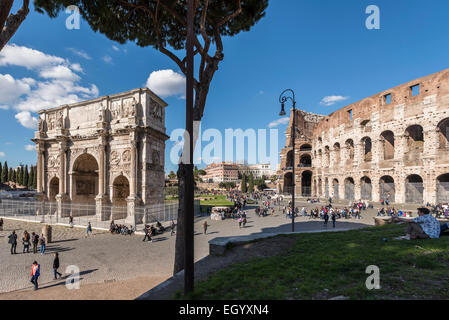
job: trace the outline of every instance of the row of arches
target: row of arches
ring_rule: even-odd
[[[423,127],[417,124],[417,125],[408,126],[404,133],[406,140],[405,153],[422,153],[424,149],[424,134]],[[379,138],[382,144],[383,156],[383,160],[389,160],[394,159],[395,151],[395,136],[393,132],[388,129],[380,134]],[[438,134],[439,149],[449,149],[449,118],[444,118],[438,125],[436,130]],[[373,146],[371,137],[365,136],[360,141],[362,148],[362,157],[364,161],[372,161],[372,156]],[[320,149],[314,153],[315,158],[323,159],[322,157],[323,153],[328,164],[330,163],[330,147],[325,145],[324,150]],[[350,161],[354,159],[354,139],[349,139],[345,141],[344,145],[348,151],[347,157]],[[339,163],[341,158],[341,146],[338,142],[333,145],[333,150],[336,154],[336,163]]]
[[[95,199],[98,194],[99,186],[98,164],[96,159],[90,154],[83,154],[76,159],[73,166],[72,175],[72,202],[88,204],[95,204]],[[127,206],[127,201],[126,200],[130,194],[129,180],[124,175],[120,175],[115,178],[112,184],[112,205],[117,206]],[[59,194],[59,177],[52,177],[48,184],[49,188],[48,197],[51,201],[57,200],[55,196]]]
[[[424,199],[424,184],[422,176],[415,174],[409,176],[404,180],[405,190],[405,203],[423,203]],[[355,182],[352,177],[348,177],[343,181],[344,185],[344,194],[340,195],[339,179],[333,179],[332,182],[333,197],[336,199],[343,199],[351,201],[355,201]],[[379,179],[378,185],[379,189],[379,196],[380,200],[388,200],[391,202],[396,202],[396,191],[394,178],[390,176],[384,176]],[[436,199],[437,203],[444,203],[449,202],[449,173],[437,176],[436,183]],[[370,178],[365,176],[360,179],[360,195],[361,199],[371,201],[373,192],[373,184]],[[329,180],[326,178],[324,182],[324,195],[322,189],[322,181],[319,177],[317,188],[317,195],[326,197],[326,198],[330,196],[329,189]]]

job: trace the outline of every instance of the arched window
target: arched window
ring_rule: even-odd
[[[354,143],[352,139],[348,139],[345,143],[347,149],[348,155],[349,160],[354,160]]]
[[[440,122],[438,126],[439,142],[439,148],[442,149],[448,149],[449,147],[449,118],[446,118]]]
[[[383,131],[381,135],[381,139],[383,146],[384,161],[385,160],[389,160],[394,159],[395,147],[395,142],[394,133],[391,131]]]
[[[419,153],[423,152],[424,144],[424,139],[423,130],[422,126],[418,125],[414,125],[407,128],[406,131],[405,135],[407,139],[407,150],[408,152]]]
[[[365,137],[362,139],[363,157],[364,161],[368,161],[366,162],[372,161],[372,143],[371,138],[367,137]]]

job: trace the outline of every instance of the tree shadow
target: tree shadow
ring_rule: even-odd
[[[53,241],[50,243],[58,243],[65,242],[76,241],[80,239],[72,238],[74,239],[70,239],[62,240]]]

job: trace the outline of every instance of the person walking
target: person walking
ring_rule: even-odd
[[[327,227],[328,221],[329,220],[329,216],[327,212],[325,211],[323,218],[324,218],[324,227],[328,228]]]
[[[73,217],[74,216],[70,215],[69,220],[69,224],[70,228],[73,228]]]
[[[3,231],[3,225],[4,221],[3,223],[3,218],[0,218],[0,231]]]
[[[175,233],[174,228],[175,230],[175,224],[173,220],[171,220],[171,236]]]
[[[31,243],[30,242],[30,236],[29,234],[25,229],[24,234],[22,239],[23,245],[23,253],[25,253],[25,249],[29,254],[29,248]]]
[[[90,236],[89,235],[89,231],[92,235],[92,227],[90,222],[89,221],[86,229],[86,237]]]
[[[37,247],[39,240],[39,236],[34,232],[32,232],[32,237],[31,241],[32,239],[33,249],[33,253],[36,254],[37,252]]]
[[[8,238],[9,238],[8,242],[11,246],[11,254],[16,254],[17,240],[17,235],[13,229],[11,236],[10,234]]]
[[[205,236],[207,233],[207,228],[208,226],[207,221],[204,221],[202,225]]]
[[[58,274],[60,279],[62,276],[62,274],[58,272],[58,269],[60,265],[59,260],[59,256],[58,252],[55,252],[54,255],[53,267],[54,275],[54,280],[58,279],[57,278],[57,276]]]
[[[144,229],[144,231],[145,235],[143,241],[142,239],[143,243],[147,238],[149,242],[151,239],[149,233],[149,229],[147,225],[146,225]]]
[[[46,247],[46,240],[43,234],[42,233],[39,241],[40,243],[40,251],[41,255],[44,255]]]
[[[243,227],[242,226],[242,223],[243,221],[241,217],[238,219],[239,228]]]
[[[31,273],[31,278],[30,282],[34,284],[34,290],[38,290],[38,279],[40,275],[40,265],[36,262],[38,261],[34,261],[32,266]]]
[[[334,228],[336,227],[336,216],[335,212],[333,212],[331,217],[333,225],[333,229]]]

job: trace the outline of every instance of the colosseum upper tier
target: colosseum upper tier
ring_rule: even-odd
[[[382,92],[345,107],[327,116],[321,117],[319,122],[312,121],[313,133],[304,132],[295,142],[296,153],[294,164],[300,169],[296,175],[295,191],[304,196],[331,197],[335,199],[379,201],[383,199],[398,203],[440,203],[449,201],[449,69],[447,69]],[[281,190],[286,193],[292,184],[291,169],[291,153],[292,145],[287,134],[287,144],[281,154]],[[286,132],[291,133],[292,120]],[[303,161],[311,157],[311,163]]]

